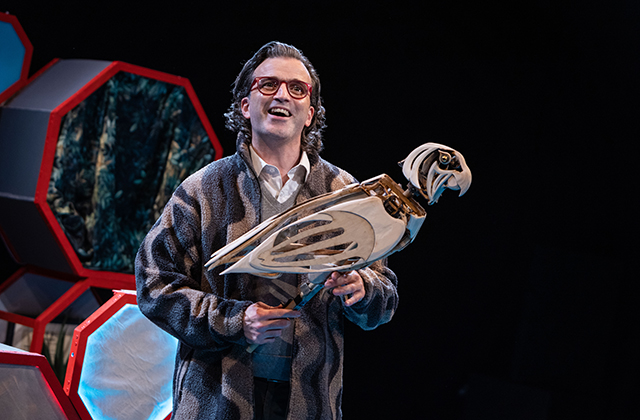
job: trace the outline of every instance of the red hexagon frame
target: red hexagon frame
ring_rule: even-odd
[[[0,294],[4,293],[12,284],[24,276],[30,274],[57,280],[66,281],[70,283],[69,288],[57,299],[44,310],[41,314],[34,318],[0,310],[0,319],[32,328],[33,332],[29,351],[33,353],[40,353],[43,346],[46,326],[51,322],[74,302],[86,291],[93,287],[99,287],[103,288],[103,282],[96,278],[78,279],[67,274],[54,272],[36,267],[29,266],[25,266],[20,268],[11,276],[7,280],[0,284]],[[125,288],[130,287],[130,281],[120,279],[120,280],[111,279],[108,283],[110,288],[119,287]]]
[[[91,420],[92,417],[87,408],[78,391],[80,383],[80,378],[82,371],[88,339],[92,334],[127,304],[137,305],[137,298],[134,291],[122,290],[114,290],[114,296],[102,306],[74,330],[73,338],[63,388],[64,392],[76,409],[78,414],[82,420]],[[169,413],[164,420],[169,420],[172,413]]]
[[[68,396],[64,392],[49,363],[44,356],[39,354],[21,351],[13,351],[0,349],[0,364],[30,366],[36,367],[42,375],[43,379],[47,384],[53,395],[57,404],[65,415],[70,420],[80,420],[80,419]]]
[[[122,71],[183,87],[194,107],[203,127],[207,133],[215,151],[215,159],[222,157],[222,148],[212,127],[188,79],[118,61],[114,61],[109,64],[89,81],[73,94],[50,111],[43,150],[43,154],[33,200],[38,213],[43,220],[65,258],[70,273],[82,278],[90,277],[104,282],[104,287],[109,287],[110,281],[116,281],[119,286],[123,282],[128,283],[130,288],[135,288],[135,280],[133,274],[96,270],[84,267],[47,202],[47,195],[62,118],[117,73]],[[13,249],[11,237],[5,232],[1,232],[18,262],[41,266],[37,261],[21,261],[20,254]],[[55,59],[30,80],[35,80],[60,61]],[[52,269],[60,271],[60,267],[50,267],[46,266],[42,268]]]

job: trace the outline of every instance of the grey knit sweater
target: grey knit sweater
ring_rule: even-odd
[[[186,179],[177,189],[158,220],[143,241],[136,259],[136,279],[138,304],[142,312],[152,321],[179,339],[174,376],[174,403],[173,420],[222,419],[253,419],[253,384],[252,355],[246,351],[247,344],[243,331],[243,313],[255,300],[255,277],[247,274],[220,276],[223,266],[208,272],[203,266],[212,253],[257,225],[260,219],[261,193],[258,181],[251,167],[248,148],[239,140],[236,154],[212,163]],[[366,298],[351,307],[344,307],[341,300],[328,293],[319,293],[302,310],[302,316],[295,321],[294,330],[289,419],[341,419],[343,349],[343,321],[345,317],[364,329],[372,329],[390,320],[396,310],[398,299],[395,274],[380,261],[359,272],[365,282]],[[355,182],[349,174],[316,156],[310,156],[311,171],[297,198],[298,203]]]

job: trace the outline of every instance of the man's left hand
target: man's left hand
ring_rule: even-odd
[[[324,287],[333,289],[332,293],[336,296],[345,296],[344,305],[350,306],[362,300],[365,296],[365,289],[363,280],[357,271],[352,271],[348,272],[333,272],[328,280],[324,283]]]

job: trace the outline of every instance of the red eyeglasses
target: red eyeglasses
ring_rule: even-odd
[[[267,76],[265,77],[256,77],[253,82],[250,89],[252,91],[256,89],[265,96],[272,96],[276,94],[283,82],[285,84],[290,95],[295,99],[303,99],[310,94],[312,90],[312,86],[307,83],[297,80],[286,81],[273,77]]]

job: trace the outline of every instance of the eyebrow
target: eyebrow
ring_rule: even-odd
[[[254,79],[259,78],[271,78],[276,79],[282,81],[290,82],[294,81],[306,83],[312,86],[313,86],[313,81],[306,82],[303,80],[296,78],[290,79],[286,79],[280,78],[276,76],[264,75],[266,76],[254,76]]]

